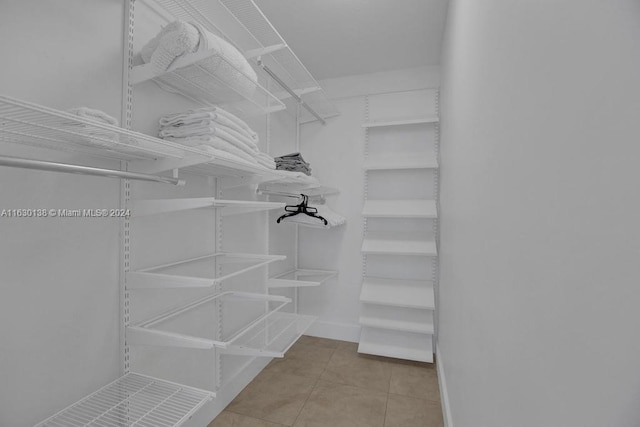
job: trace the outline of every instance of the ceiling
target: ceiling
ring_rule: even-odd
[[[438,65],[447,4],[447,0],[254,0],[300,59],[317,79],[323,79],[429,65]]]

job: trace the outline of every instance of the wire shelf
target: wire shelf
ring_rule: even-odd
[[[211,208],[219,209],[223,215],[230,215],[264,211],[283,208],[286,203],[255,201],[231,200],[223,200],[210,197],[206,198],[187,198],[165,199],[151,199],[130,201],[128,205],[132,212],[133,217],[160,214],[194,209]]]
[[[132,426],[176,427],[182,425],[186,421],[200,408],[215,397],[215,393],[181,385],[134,373],[130,373],[122,377],[40,423],[34,427],[68,427],[91,426],[117,427]]]
[[[159,315],[126,328],[127,340],[130,344],[160,346],[167,346],[198,349],[228,348],[238,342],[242,342],[247,336],[251,336],[255,330],[259,330],[264,321],[274,316],[286,305],[290,303],[291,299],[281,296],[231,291],[227,291],[218,294],[207,296],[167,311]],[[248,319],[220,336],[216,333],[217,327],[216,322],[218,305],[222,306],[220,310],[223,318],[228,313],[241,311],[250,315]],[[274,303],[274,307],[265,308],[265,303]]]
[[[248,57],[253,58],[260,57],[262,63],[270,69],[290,88],[324,119],[339,114],[338,110],[331,104],[315,79],[258,7],[253,0],[154,0],[154,2],[177,19],[188,21],[197,21],[210,31],[223,37],[233,44]],[[258,68],[262,77],[269,79],[268,75]],[[311,115],[304,115],[302,119],[311,121]],[[287,99],[290,95],[281,94],[280,99]],[[216,17],[215,24],[209,17]]]
[[[170,91],[179,93],[188,98],[205,105],[218,105],[235,114],[250,116],[265,114],[286,108],[282,102],[258,83],[240,71],[223,56],[212,50],[184,55],[175,60],[171,67],[164,73],[155,76],[152,64],[146,64],[134,67],[132,71],[132,83],[136,84],[152,79],[162,87]],[[223,70],[233,84],[220,77],[220,70]]]
[[[116,126],[105,124],[62,111],[5,96],[0,95],[0,142],[6,142],[40,147],[62,151],[73,152],[120,160],[179,159],[194,155],[201,156],[203,162],[208,160],[211,156],[199,150],[124,129]]]
[[[129,289],[170,288],[205,287],[210,287],[225,280],[264,266],[276,261],[284,260],[287,256],[276,255],[231,253],[220,252],[214,254],[139,270],[134,270],[127,272],[127,285]]]
[[[332,270],[322,270],[300,269],[295,269],[278,275],[268,279],[267,287],[271,289],[276,288],[307,287],[319,286],[328,280],[336,276],[339,272]]]

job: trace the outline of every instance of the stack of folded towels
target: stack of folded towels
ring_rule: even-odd
[[[232,156],[236,159],[241,159],[247,162],[259,164],[268,169],[276,169],[276,164],[273,158],[266,154],[259,151],[258,144],[258,135],[242,120],[230,113],[218,107],[210,107],[206,108],[195,109],[180,113],[170,114],[162,117],[159,122],[160,126],[159,136],[166,140],[188,146],[201,148],[214,153],[224,152],[226,157]]]
[[[311,175],[311,171],[310,164],[304,160],[300,153],[297,152],[274,158],[277,170],[282,170],[294,172],[301,172],[307,175]]]

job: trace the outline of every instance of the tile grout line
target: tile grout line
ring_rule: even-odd
[[[333,356],[333,355],[337,349],[337,348],[338,347],[334,348],[329,360],[325,366],[322,371],[318,376],[311,390],[300,409],[296,417],[293,422],[292,426],[296,426],[295,425],[299,418],[304,408],[308,402],[311,395],[316,388],[317,385],[322,375],[326,370],[326,367]]]

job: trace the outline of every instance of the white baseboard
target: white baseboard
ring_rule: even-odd
[[[341,323],[317,320],[312,325],[304,334],[307,335],[338,340],[353,342],[359,342],[360,330],[360,326],[356,324]]]
[[[443,411],[444,427],[453,427],[453,423],[452,419],[446,382],[444,366],[444,362],[441,356],[438,343],[436,341],[436,363],[438,379],[440,391],[442,410]]]

